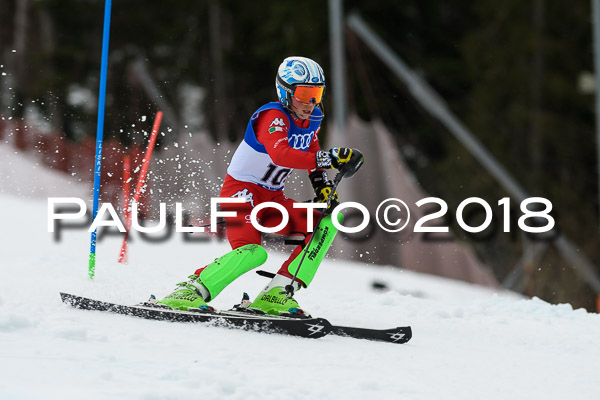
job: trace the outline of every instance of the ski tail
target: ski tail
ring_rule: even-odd
[[[173,322],[202,323],[212,326],[268,333],[275,333],[308,338],[319,338],[325,336],[331,332],[331,323],[323,318],[314,318],[302,319],[255,315],[257,316],[228,315],[220,311],[208,312],[197,309],[186,311],[168,309],[152,304],[148,306],[141,305],[129,306],[95,300],[65,293],[60,293],[63,303],[82,310],[90,310],[114,313],[146,319]]]

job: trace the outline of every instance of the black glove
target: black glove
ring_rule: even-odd
[[[321,169],[316,170],[309,174],[309,178],[315,192],[316,196],[313,202],[323,203],[327,203],[329,200],[329,206],[326,211],[329,211],[335,208],[339,204],[337,191],[332,191],[333,183],[328,179],[325,171]]]
[[[336,148],[338,147],[334,147],[328,151],[319,150],[316,154],[316,162],[317,168],[334,168],[339,169],[346,163],[350,160],[353,154],[353,149],[344,147]]]

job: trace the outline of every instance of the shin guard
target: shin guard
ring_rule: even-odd
[[[205,299],[208,301],[213,299],[227,286],[240,276],[249,271],[263,264],[267,258],[267,254],[265,250],[262,246],[255,244],[249,244],[238,248],[216,259],[201,272],[199,278],[202,283],[208,290],[210,294],[210,299]]]
[[[311,242],[309,247],[305,247],[292,262],[288,265],[288,271],[293,277],[300,265],[300,269],[296,275],[307,287],[313,279],[320,264],[331,245],[336,235],[338,230],[333,224],[331,214],[321,220],[318,226],[313,233],[314,237]],[[343,222],[343,214],[337,214],[339,223]]]

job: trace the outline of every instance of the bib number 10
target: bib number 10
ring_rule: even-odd
[[[271,163],[270,163],[264,175],[260,180],[266,184],[269,184],[276,187],[281,185],[282,183],[288,176],[293,170],[288,168],[279,167]]]
[[[552,210],[552,203],[547,199],[540,197],[531,197],[522,201],[520,205],[520,209],[523,214],[518,218],[518,226],[522,231],[530,233],[542,233],[547,232],[553,229],[555,225],[555,219],[549,214]],[[468,232],[475,233],[481,232],[488,228],[492,221],[493,213],[489,204],[483,199],[476,197],[471,197],[462,201],[459,205],[456,211],[456,220],[460,227]],[[430,197],[421,200],[415,203],[419,207],[426,204],[434,203],[440,205],[440,210],[422,217],[415,223],[414,232],[448,232],[448,226],[423,226],[425,222],[444,216],[448,209],[447,203],[443,200],[438,198]],[[485,213],[485,220],[480,226],[470,226],[464,220],[463,212],[466,207],[471,204],[477,204],[482,207]],[[498,201],[498,205],[503,207],[503,228],[504,232],[510,232],[510,198],[506,197]],[[543,207],[529,207],[540,203]],[[535,225],[530,224],[531,220],[536,221]]]

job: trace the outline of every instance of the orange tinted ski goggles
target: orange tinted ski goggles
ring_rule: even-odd
[[[313,102],[317,104],[321,103],[324,90],[324,86],[296,86],[294,91],[293,96],[297,101],[304,103],[309,103]]]

